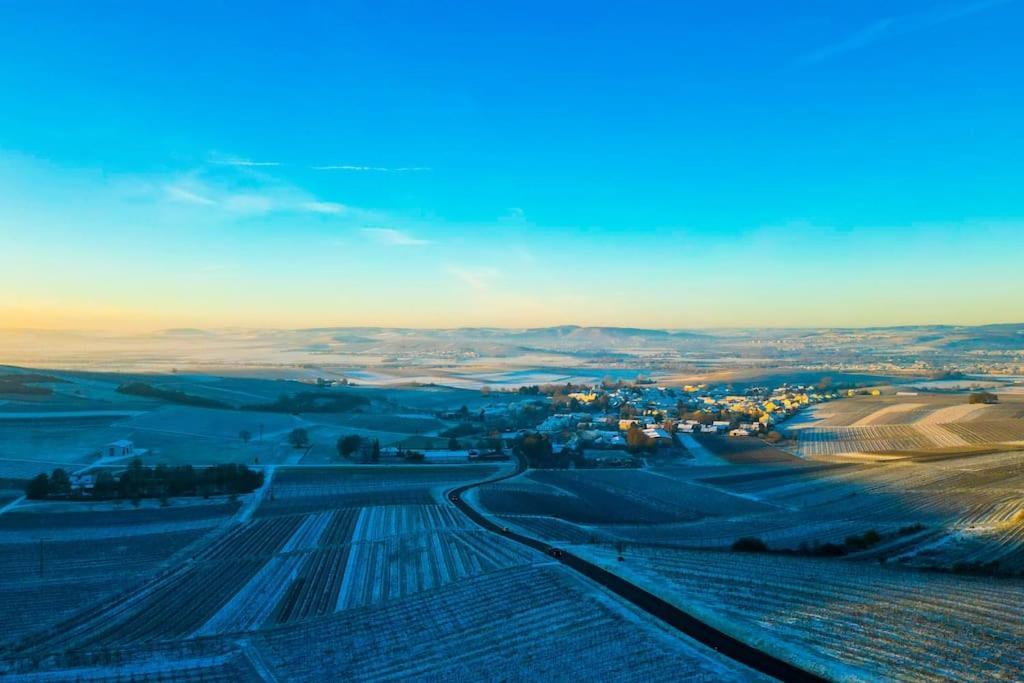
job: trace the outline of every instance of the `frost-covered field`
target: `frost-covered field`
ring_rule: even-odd
[[[42,471],[50,471],[58,466],[70,471],[80,468],[97,459],[99,450],[103,445],[120,437],[124,432],[113,425],[118,416],[96,416],[92,417],[70,417],[59,419],[28,418],[0,420],[0,478],[28,479]]]
[[[454,396],[478,406],[480,393],[428,388],[419,408],[412,408],[414,388],[366,389],[370,412],[299,416],[142,403],[138,413],[90,419],[84,431],[45,436],[45,428],[68,429],[58,420],[34,423],[23,443],[57,453],[62,445],[127,436],[166,462],[247,461],[276,464],[262,497],[244,498],[241,511],[223,501],[172,502],[171,507],[23,502],[0,517],[0,588],[16,613],[0,625],[0,667],[42,668],[55,678],[158,678],[229,680],[271,674],[280,679],[562,679],[583,661],[597,679],[649,678],[750,679],[749,673],[646,619],[542,555],[473,525],[444,495],[453,487],[510,472],[514,463],[404,466],[339,464],[333,443],[348,432],[385,440],[443,428],[446,423],[422,411]],[[959,576],[917,570],[981,566],[1015,576],[1024,569],[1024,453],[1009,452],[867,462],[840,458],[800,459],[757,440],[695,437],[707,458],[650,460],[639,469],[534,471],[476,490],[467,499],[503,525],[596,557],[758,643],[833,674],[915,678],[1013,678],[1012,640],[1020,638],[1021,579]],[[967,406],[961,397],[884,399],[828,403],[832,424],[799,430],[806,435],[829,433],[843,449],[856,439],[888,448],[956,447],[1012,437],[1020,423],[1016,405]],[[774,550],[802,552],[818,543],[841,544],[872,529],[882,536],[877,545],[839,560],[777,554],[751,556],[724,551],[740,536],[758,536]],[[180,377],[168,384],[199,396],[269,395],[276,384]],[[294,426],[307,428],[315,444],[307,453],[284,443]],[[112,402],[108,383],[91,380],[82,387]],[[264,438],[244,445],[237,431],[261,427]],[[944,642],[950,644],[938,659],[927,654]],[[39,538],[43,538],[43,575],[38,574]],[[968,607],[953,613],[951,605],[962,598]],[[620,547],[627,561],[613,560]]]
[[[705,680],[751,680],[751,673],[645,618],[537,553],[473,525],[440,493],[458,484],[494,476],[499,466],[458,466],[279,468],[255,518],[220,526],[199,541],[185,533],[148,536],[151,555],[189,548],[144,581],[110,581],[106,591],[78,584],[102,600],[77,611],[64,609],[30,635],[14,628],[2,649],[6,665],[31,669],[42,655],[54,655],[42,667],[55,677],[190,677],[179,662],[193,660],[197,678],[216,680],[224,672],[246,678],[261,670],[286,680],[435,678],[518,679],[565,677],[586,658],[589,672],[610,679],[679,675]],[[98,556],[78,563],[85,578],[93,572],[109,580],[117,559]],[[17,578],[32,563],[31,547],[21,546],[1,563]],[[155,664],[160,651],[176,653],[165,671]],[[115,536],[94,544],[99,554],[123,541]],[[152,518],[160,509],[137,511]]]
[[[480,503],[494,514],[515,515],[544,515],[574,523],[589,525],[640,525],[665,524],[696,520],[709,516],[747,514],[768,509],[758,502],[731,495],[716,489],[661,475],[651,470],[624,470],[535,471],[514,480],[482,488],[479,494]],[[530,480],[542,486],[531,490],[524,490],[523,483]]]
[[[915,572],[860,563],[750,554],[638,548],[627,550],[625,562],[619,563],[610,549],[580,549],[602,565],[695,612],[725,630],[834,678],[868,679],[992,681],[1018,679],[1024,669],[1024,580],[1004,580]]]
[[[878,453],[965,448],[998,444],[1010,444],[1024,440],[1024,402],[1011,395],[997,405],[970,404],[965,394],[943,395],[922,394],[914,396],[857,397],[811,407],[785,423],[785,429],[798,438],[798,452],[805,457],[835,456],[850,453]]]
[[[257,516],[300,513],[326,509],[380,505],[429,504],[440,502],[445,490],[458,484],[488,479],[500,470],[496,465],[482,464],[478,465],[445,465],[307,467],[280,470],[274,480],[270,495],[264,500],[257,512]]]
[[[234,525],[192,554],[191,558],[91,612],[77,616],[30,647],[75,649],[251,631],[292,620],[385,601],[504,567],[527,563],[522,551],[508,541],[468,526],[452,507],[435,503],[431,491],[494,473],[495,467],[378,467],[321,469],[309,468],[279,470],[264,501],[273,514]],[[394,485],[421,497],[413,504],[395,504]]]
[[[995,444],[1013,444],[1024,440],[1024,420],[1011,419],[994,421],[955,423],[925,423],[905,425],[888,425],[820,428],[810,427],[799,431],[799,452],[806,457],[841,455],[847,453],[921,452],[936,449],[948,449]]]
[[[827,543],[843,545],[847,538],[875,531],[881,541],[863,556],[874,560],[881,556],[908,566],[949,570],[962,563],[983,564],[1001,574],[1020,574],[1024,564],[1024,452],[998,453],[879,463],[767,460],[761,464],[678,467],[638,470],[537,471],[478,490],[479,505],[513,526],[541,539],[562,544],[607,544],[611,542],[696,549],[727,549],[740,537],[756,536],[776,550],[806,551]]]
[[[350,609],[329,619],[308,623],[300,628],[262,633],[256,640],[273,669],[289,680],[314,681],[326,677],[353,680],[563,680],[578,677],[582,671],[596,680],[691,680],[714,681],[759,680],[758,676],[641,617],[558,566],[533,566],[503,569],[382,604]]]
[[[57,511],[54,505],[29,505],[0,516],[0,591],[4,596],[4,618],[0,620],[0,643],[38,630],[69,616],[86,605],[134,586],[162,568],[214,530],[227,519],[232,509],[223,502],[165,508],[90,509],[90,505],[74,505],[77,510]]]

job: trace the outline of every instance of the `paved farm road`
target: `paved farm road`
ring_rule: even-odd
[[[449,491],[446,496],[461,512],[483,529],[503,536],[552,557],[565,566],[592,580],[661,621],[718,652],[746,666],[783,681],[824,681],[824,679],[733,637],[619,576],[608,571],[561,548],[555,547],[531,537],[506,530],[479,512],[464,500],[464,494],[471,489],[486,484],[498,482],[521,474],[526,468],[526,462],[521,457],[514,473],[458,487]]]

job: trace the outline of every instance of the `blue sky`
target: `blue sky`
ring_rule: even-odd
[[[1024,2],[938,2],[476,3],[339,3],[331,8],[267,3],[1,3],[0,17],[0,326],[89,327],[399,325],[409,326],[599,324],[669,327],[971,323],[1024,320],[1024,204],[1024,47],[1019,39]]]

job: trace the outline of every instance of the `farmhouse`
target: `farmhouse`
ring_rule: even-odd
[[[132,457],[135,453],[133,441],[123,439],[112,442],[106,445],[103,450],[103,455],[110,458],[117,457]]]

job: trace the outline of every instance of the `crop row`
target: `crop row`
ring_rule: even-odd
[[[665,476],[660,476],[647,471],[628,470],[544,471],[532,472],[531,476],[572,493],[597,505],[629,506],[656,511],[668,521],[683,521],[700,517],[727,514],[731,515],[764,511],[764,505],[723,492]]]
[[[819,662],[845,662],[864,668],[873,675],[918,680],[953,678],[960,680],[988,680],[1017,677],[1024,663],[1024,655],[1018,645],[1024,634],[1024,603],[1020,599],[1022,584],[1014,580],[999,581],[880,568],[860,563],[771,556],[691,551],[638,550],[627,556],[625,571],[654,590],[707,613],[726,627],[755,632],[758,638],[784,647],[795,647]],[[596,549],[592,553],[615,570],[612,552]]]
[[[156,578],[137,591],[127,593],[110,602],[81,613],[51,632],[49,639],[34,639],[24,644],[22,648],[66,650],[123,644],[131,642],[182,638],[196,630],[223,606],[264,565],[259,559],[183,565],[176,570]]]
[[[214,614],[195,631],[194,635],[199,636],[246,631],[256,629],[269,619],[290,584],[297,576],[307,556],[302,554],[277,556],[270,559]]]
[[[276,489],[273,499],[265,498],[255,513],[256,518],[286,515],[304,514],[344,508],[358,508],[368,506],[399,505],[431,505],[437,502],[429,490],[424,488],[385,488],[377,490],[353,491],[335,490],[325,487],[312,494],[297,497],[279,496]]]
[[[88,681],[92,683],[122,683],[127,680],[136,683],[200,683],[227,683],[243,680],[258,680],[256,673],[241,652],[232,654],[201,657],[176,656],[172,658],[162,657],[131,658],[113,664],[71,667],[64,667],[53,670],[33,671],[22,673],[5,673],[4,678],[6,683],[39,683],[43,681]]]
[[[429,532],[414,536],[401,536],[378,541],[355,544],[351,547],[336,605],[339,610],[387,601],[453,582],[464,578],[531,561],[532,557],[505,539],[480,532]]]
[[[127,534],[137,533],[139,527],[165,526],[167,531],[175,531],[175,525],[183,524],[187,528],[192,528],[192,523],[204,521],[214,525],[232,510],[224,502],[218,504],[173,506],[169,507],[144,507],[132,510],[125,502],[125,509],[97,511],[77,511],[73,514],[57,513],[44,513],[28,508],[14,509],[0,516],[0,532],[11,532],[43,530],[55,536],[65,530],[76,534],[83,528],[124,528]]]
[[[288,586],[287,591],[276,608],[274,620],[278,623],[285,623],[309,617],[327,614],[334,611],[338,594],[348,558],[349,547],[327,549],[313,554],[304,564],[300,572]]]
[[[78,578],[71,572],[59,580],[35,581],[29,580],[0,586],[3,597],[3,617],[0,621],[0,643],[8,646],[16,644],[17,640],[38,632],[54,624],[66,621],[82,608],[83,596],[89,596],[89,601],[100,601],[116,593],[116,584],[103,577]]]
[[[454,484],[486,479],[496,471],[495,467],[478,465],[456,466],[437,466],[417,465],[405,467],[383,467],[379,466],[336,468],[283,468],[278,470],[274,482],[274,489],[283,496],[298,497],[309,495],[320,495],[316,492],[328,489],[339,493],[361,491],[384,490],[394,487],[428,487],[446,483]]]
[[[282,679],[307,681],[337,678],[352,680],[557,680],[571,677],[585,661],[588,675],[597,680],[663,680],[668,678],[702,680],[742,680],[742,674],[712,654],[699,653],[685,640],[669,637],[600,598],[560,568],[548,566],[527,566],[504,569],[383,604],[349,609],[333,617],[255,635],[254,642]],[[323,648],[309,649],[309,642],[331,644]]]
[[[321,539],[327,530],[334,516],[334,512],[327,511],[309,515],[305,517],[299,526],[281,549],[280,553],[289,553],[313,550],[319,547]]]
[[[955,434],[969,444],[980,444],[995,443],[1024,440],[1024,420],[996,420],[992,421],[943,424],[943,428]]]
[[[252,521],[231,528],[229,532],[205,549],[196,559],[203,560],[239,559],[249,557],[262,557],[275,554],[294,533],[302,518],[295,516]]]
[[[574,496],[518,491],[506,491],[499,485],[480,488],[479,500],[482,505],[495,514],[514,515],[544,515],[563,519],[574,523],[597,524],[665,523],[695,519],[697,515],[692,512],[657,503],[645,502],[637,496],[625,500],[611,493],[595,489]]]
[[[361,509],[353,536],[354,541],[377,540],[388,537],[433,530],[446,530],[466,528],[467,524],[464,517],[452,506],[427,505],[368,506]]]
[[[935,446],[934,442],[914,427],[909,425],[879,425],[881,426],[813,428],[802,429],[799,433],[799,450],[804,455],[835,455],[853,452],[884,452],[927,449]]]
[[[159,534],[99,539],[87,542],[67,540],[0,544],[0,587],[21,582],[28,578],[42,579],[72,576],[76,578],[99,576],[115,577],[143,572],[155,566],[201,536],[204,529]]]

